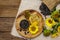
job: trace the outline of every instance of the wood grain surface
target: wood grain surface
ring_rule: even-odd
[[[15,18],[16,15],[18,10],[19,6],[21,0],[0,0],[0,40],[25,40],[25,39],[12,36],[10,33],[13,26],[13,25]]]
[[[10,33],[13,26],[13,23],[15,18],[14,17],[10,18],[11,17],[7,17],[1,18],[0,16],[0,40],[25,40],[25,39],[12,36]]]
[[[42,0],[47,6],[51,11],[54,7],[55,6],[60,3],[60,0]]]
[[[19,5],[21,1],[22,0],[0,0],[0,17],[15,17],[17,13]]]

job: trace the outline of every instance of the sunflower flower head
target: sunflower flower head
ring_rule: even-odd
[[[60,26],[58,26],[57,30],[58,32],[59,37],[60,35]]]
[[[30,26],[29,28],[29,32],[33,35],[35,35],[38,31],[38,29],[37,22],[33,22]]]
[[[47,28],[49,29],[53,28],[51,27],[53,26],[57,23],[51,18],[47,18],[45,21]]]
[[[59,25],[57,29],[60,34],[60,27]]]

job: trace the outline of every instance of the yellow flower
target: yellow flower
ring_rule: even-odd
[[[30,26],[29,30],[31,34],[36,34],[38,30],[38,26]]]
[[[38,26],[38,21],[37,23],[36,21],[31,24],[36,26],[37,24]]]
[[[39,22],[40,20],[38,19],[40,19],[36,12],[34,12],[29,18],[30,22],[32,23],[36,21]]]
[[[53,38],[54,38],[58,37],[58,33],[55,33],[50,36]]]
[[[33,22],[31,26],[30,24],[29,31],[30,33],[34,35],[35,34],[39,31],[38,30],[37,22],[34,22],[34,24]]]
[[[51,27],[57,23],[51,18],[47,18],[45,21],[47,28],[50,28],[48,29],[53,28]]]
[[[59,25],[57,29],[60,34],[60,27]]]

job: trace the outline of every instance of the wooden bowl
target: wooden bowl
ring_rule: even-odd
[[[43,29],[44,24],[44,20],[41,14],[42,13],[40,13],[35,10],[26,10],[22,12],[21,11],[20,15],[18,15],[17,19],[16,17],[16,21],[15,26],[16,24],[16,29],[19,34],[20,35],[26,38],[34,38],[41,34]],[[40,20],[38,28],[38,32],[34,35],[33,35],[29,32],[28,31],[28,29],[24,30],[23,28],[21,32],[21,28],[19,24],[21,21],[21,20],[26,19],[25,16],[25,11],[30,11],[32,15],[34,13],[32,12],[37,12],[37,15],[41,18],[38,20]],[[25,30],[26,32],[27,30],[28,34],[25,34]]]

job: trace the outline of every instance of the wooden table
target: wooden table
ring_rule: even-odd
[[[25,40],[22,38],[20,38],[12,36],[10,33],[13,26],[13,23],[17,13],[19,5],[21,0],[0,0],[0,40]]]

